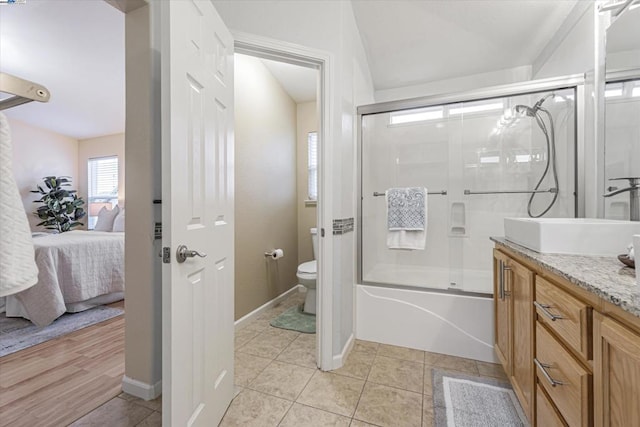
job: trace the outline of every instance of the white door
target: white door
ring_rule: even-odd
[[[233,351],[234,278],[233,205],[233,38],[209,0],[161,1],[162,48],[161,52],[162,80],[162,155],[163,247],[170,247],[170,262],[163,265],[163,426],[215,426],[222,418],[234,394]],[[185,245],[189,251],[198,251],[203,257],[195,255],[180,263],[176,253],[179,245]]]

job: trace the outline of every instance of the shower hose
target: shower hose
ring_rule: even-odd
[[[555,134],[553,120],[551,113],[546,109],[541,106],[538,106],[533,109],[535,120],[545,136],[547,156],[545,169],[534,187],[534,191],[538,190],[551,169],[553,177],[555,190],[553,194],[553,198],[549,204],[540,214],[532,214],[532,204],[534,199],[538,193],[532,193],[528,201],[527,208],[528,215],[533,218],[539,218],[546,214],[553,206],[557,200],[559,192],[558,177],[556,163],[556,153]],[[548,128],[541,113],[547,114],[548,122]]]

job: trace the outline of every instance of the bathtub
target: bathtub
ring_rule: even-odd
[[[494,326],[493,299],[489,296],[476,296],[452,294],[425,289],[413,289],[391,286],[356,285],[356,338],[364,340],[412,348],[494,363],[498,362],[493,350],[494,336]]]

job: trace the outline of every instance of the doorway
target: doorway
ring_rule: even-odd
[[[236,371],[242,387],[258,373],[254,367],[267,360],[253,360],[260,356],[265,356],[264,347],[269,347],[268,355],[285,359],[288,353],[297,352],[304,367],[318,367],[315,338],[317,314],[317,266],[320,262],[313,244],[317,242],[319,146],[318,130],[319,107],[318,96],[319,72],[316,68],[236,52],[234,56],[235,68],[235,263]]]
[[[317,226],[317,257],[319,261],[317,266],[316,293],[317,300],[316,305],[316,366],[323,370],[333,369],[332,338],[332,289],[328,286],[323,286],[325,276],[330,278],[332,265],[330,259],[327,255],[330,250],[324,237],[324,230],[321,226],[330,215],[331,206],[323,201],[326,189],[324,184],[326,164],[322,163],[325,156],[325,146],[324,142],[329,132],[328,118],[330,114],[327,100],[329,91],[330,83],[329,75],[330,59],[326,53],[303,47],[297,46],[258,36],[238,32],[235,36],[235,53],[246,55],[250,57],[316,70],[316,97],[317,159],[317,193],[315,222]],[[304,225],[298,227],[299,233],[299,245],[304,246],[307,239],[311,240],[311,235],[305,235],[306,224],[303,219]],[[306,221],[310,221],[307,213]]]

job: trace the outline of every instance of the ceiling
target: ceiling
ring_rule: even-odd
[[[78,139],[124,132],[125,98],[124,14],[103,1],[43,0],[29,0],[24,4],[0,5],[0,66],[2,71],[45,86],[51,94],[51,100],[45,104],[33,102],[3,111],[8,117]]]
[[[640,22],[640,1],[637,1],[637,7],[632,7],[618,18],[614,22],[607,32],[607,52],[618,52],[638,50],[640,46],[640,25],[637,24]]]
[[[280,83],[283,88],[296,103],[312,102],[316,99],[317,93],[318,71],[314,69],[271,60],[262,59],[263,64]]]
[[[446,79],[531,64],[541,52],[575,5],[575,0],[353,0],[353,9],[369,62],[374,85],[377,90]],[[26,4],[0,5],[0,66],[3,71],[44,85],[51,93],[51,100],[47,105],[34,102],[4,111],[10,117],[80,139],[124,132],[124,15],[104,1],[92,0],[28,0]],[[266,65],[297,102],[306,102],[315,99],[317,73],[313,70],[267,61]]]
[[[353,9],[367,55],[375,89],[385,89],[447,79],[532,64],[563,22],[577,2],[576,0],[425,0],[421,1],[409,0],[379,1],[353,0]]]

